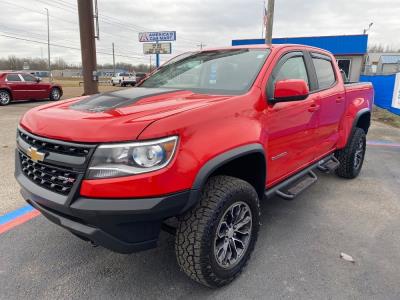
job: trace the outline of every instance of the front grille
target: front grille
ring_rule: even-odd
[[[35,137],[23,132],[20,130],[18,130],[18,134],[20,138],[30,145],[39,149],[42,151],[47,152],[47,151],[76,156],[86,156],[90,153],[90,148],[82,146],[74,145],[63,144],[38,138]]]
[[[19,151],[22,172],[32,181],[42,187],[57,193],[64,195],[68,195],[76,182],[78,177],[78,173],[65,169],[53,166],[45,163],[41,163],[32,161],[29,157]]]

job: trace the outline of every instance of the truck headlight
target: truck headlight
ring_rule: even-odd
[[[178,139],[177,135],[165,138],[151,141],[111,144],[101,144],[96,150],[90,163],[86,178],[90,179],[116,177],[125,176],[135,174],[139,174],[158,170],[168,165],[174,154]]]

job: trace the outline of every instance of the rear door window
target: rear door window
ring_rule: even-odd
[[[22,78],[23,76],[24,81],[29,82],[35,82],[37,81],[35,77],[29,74],[21,74]]]
[[[7,81],[13,81],[13,82],[17,81],[21,81],[21,80],[18,74],[8,74],[7,77]]]
[[[332,64],[332,63],[329,59],[319,58],[314,57],[312,58],[317,76],[318,86],[320,90],[329,88],[330,87],[334,85],[336,81],[334,70]]]

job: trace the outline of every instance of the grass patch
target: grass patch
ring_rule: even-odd
[[[388,111],[384,109],[379,108],[375,106],[373,108],[372,119],[379,122],[398,128],[400,128],[400,116],[399,116]]]

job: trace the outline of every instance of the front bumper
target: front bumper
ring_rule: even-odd
[[[185,191],[160,197],[136,199],[93,199],[79,196],[78,190],[73,198],[61,195],[38,185],[25,176],[22,172],[20,162],[16,159],[15,177],[21,186],[21,194],[26,201],[41,212],[46,218],[82,238],[119,253],[129,253],[156,247],[162,223],[167,218],[180,215],[187,209],[190,201],[190,191]]]

